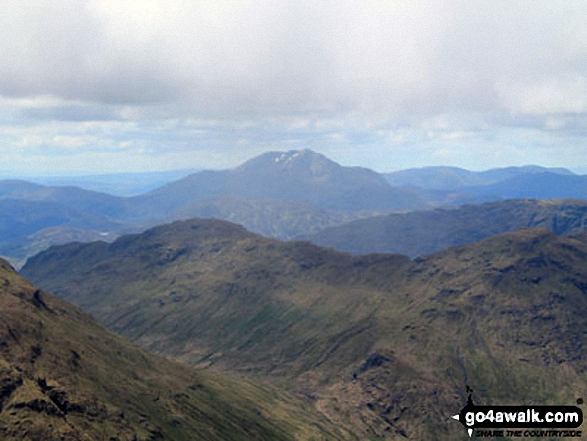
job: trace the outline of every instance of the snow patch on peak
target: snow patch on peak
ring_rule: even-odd
[[[291,152],[286,152],[275,158],[274,157],[274,162],[277,163],[283,162],[285,166],[289,164],[296,159],[295,158],[299,156],[303,153],[299,151],[289,151]]]
[[[276,157],[274,161],[277,163],[282,161],[286,159],[287,157],[287,153],[283,153],[278,157]]]

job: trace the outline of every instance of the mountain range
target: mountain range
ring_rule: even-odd
[[[586,328],[587,324],[587,235],[558,236],[551,231],[535,228],[502,234],[416,259],[396,254],[375,254],[356,257],[303,242],[282,242],[252,234],[240,226],[217,220],[191,220],[158,227],[140,234],[122,237],[111,243],[71,244],[52,248],[30,259],[21,272],[40,286],[84,308],[112,330],[150,350],[194,366],[263,379],[312,399],[321,415],[343,427],[352,427],[362,439],[468,440],[462,426],[450,419],[466,403],[466,385],[474,389],[476,404],[572,404],[587,392]]]
[[[173,174],[158,175],[166,184],[142,194],[130,197],[121,197],[74,187],[45,186],[17,180],[0,180],[0,253],[16,265],[48,244],[67,243],[71,238],[70,230],[75,229],[78,240],[93,239],[101,234],[115,237],[125,233],[142,231],[150,227],[173,220],[212,216],[242,224],[251,231],[282,239],[289,239],[316,233],[322,230],[356,220],[384,214],[421,210],[514,198],[587,198],[587,176],[574,175],[566,169],[549,169],[535,166],[515,167],[478,172],[449,168],[426,168],[383,175],[362,167],[344,167],[311,150],[294,151],[265,153],[233,169],[217,171],[200,171],[170,182]],[[126,189],[128,176],[116,175],[113,179]]]
[[[127,197],[134,196],[145,193],[168,183],[182,178],[190,174],[196,173],[199,169],[186,169],[184,170],[177,170],[153,172],[117,173],[93,175],[67,176],[43,176],[27,178],[33,182],[44,186],[57,187],[78,187],[82,189],[109,194],[122,197]]]
[[[121,198],[101,193],[84,190],[74,187],[47,187],[23,181],[9,180],[0,182],[0,249],[15,241],[47,228],[64,227],[75,228],[95,233],[119,230],[125,225],[123,221],[125,209],[124,202]]]
[[[120,197],[73,187],[48,187],[23,181],[11,180],[0,181],[0,253],[16,261],[22,259],[22,249],[38,250],[41,243],[35,241],[35,233],[47,228],[66,227],[85,230],[88,237],[103,233],[117,234],[134,229],[140,230],[166,220],[182,218],[204,213],[211,207],[221,216],[240,222],[257,231],[283,238],[290,238],[308,231],[316,231],[323,226],[337,225],[346,221],[387,211],[428,205],[411,190],[399,190],[390,186],[383,177],[372,171],[356,167],[343,167],[314,152],[305,150],[297,152],[278,152],[261,155],[234,169],[221,171],[201,171],[142,195],[133,197]],[[69,239],[66,235],[60,239],[53,233],[54,243],[66,243]]]
[[[531,166],[496,168],[484,171],[472,171],[456,167],[437,166],[433,167],[412,168],[383,174],[387,181],[394,186],[408,186],[436,190],[446,190],[455,191],[477,186],[489,186],[521,176],[533,176],[547,173],[565,176],[575,175],[570,170],[563,168],[555,168],[536,166]]]
[[[233,169],[220,171],[203,171],[129,200],[134,209],[149,216],[154,208],[170,213],[194,202],[229,196],[254,199],[265,198],[309,203],[321,209],[333,211],[357,211],[374,209],[403,210],[425,206],[429,203],[416,192],[409,189],[400,189],[392,187],[381,175],[368,169],[359,167],[344,167],[310,150],[283,152],[269,152],[252,159]]]
[[[480,186],[473,188],[469,187],[465,191],[470,193],[480,198],[492,200],[501,199],[526,198],[549,199],[571,198],[582,199],[587,199],[587,176],[583,175],[579,176],[575,175],[564,175],[552,173],[540,173],[536,174],[524,174],[512,177],[506,180],[489,185]]]
[[[552,200],[518,199],[474,205],[466,205],[456,208],[440,208],[433,210],[391,214],[358,220],[334,227],[326,228],[314,234],[299,237],[309,240],[318,245],[358,254],[377,253],[401,253],[414,257],[442,250],[451,246],[469,243],[497,234],[514,231],[524,227],[536,227],[545,228],[561,235],[587,231],[587,201],[577,200]]]

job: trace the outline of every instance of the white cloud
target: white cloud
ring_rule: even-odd
[[[480,108],[493,105],[502,98],[494,89],[501,84],[531,78],[545,70],[569,73],[571,85],[585,79],[585,43],[567,29],[574,29],[582,35],[587,8],[583,2],[565,2],[563,6],[550,2],[475,2],[454,0],[440,3],[418,0],[388,2],[376,1],[259,1],[63,0],[40,4],[29,0],[4,4],[0,30],[3,43],[0,56],[1,93],[19,96],[50,94],[69,99],[97,101],[110,104],[175,103],[199,112],[257,111],[266,113],[317,112],[353,110],[366,111],[422,112],[465,107]],[[538,87],[533,81],[527,87]]]
[[[444,158],[449,157],[453,154],[452,153],[449,149],[445,148],[441,148],[437,150],[435,150],[431,155],[437,158]]]
[[[458,140],[470,137],[474,135],[470,132],[458,131],[450,131],[452,132],[447,132],[442,134],[441,137],[446,140],[452,141],[453,140]]]
[[[425,0],[327,0],[319,2],[304,0],[56,0],[50,2],[4,0],[0,16],[0,118],[5,142],[32,145],[41,139],[95,139],[94,148],[135,141],[159,155],[191,149],[209,153],[214,149],[254,154],[252,146],[278,148],[290,141],[335,152],[358,145],[377,144],[382,150],[399,143],[469,141],[491,142],[491,133],[512,133],[511,128],[541,130],[584,139],[587,133],[587,3],[582,0],[556,2],[541,0],[448,0],[440,2]],[[12,126],[32,133],[9,139]],[[71,142],[70,148],[88,149],[89,144]],[[445,147],[437,143],[428,153]]]
[[[66,136],[61,135],[55,136],[51,139],[51,144],[63,148],[74,148],[83,147],[94,144],[98,142],[98,138],[94,136]]]
[[[573,113],[587,113],[587,74],[574,73],[570,75],[563,75],[538,80],[528,83],[523,79],[513,83],[498,86],[501,98],[506,108],[516,113],[535,115],[566,114]]]

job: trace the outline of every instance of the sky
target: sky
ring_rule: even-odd
[[[453,165],[475,170],[526,164],[562,167],[587,167],[587,4],[584,0],[386,0],[278,0],[3,0],[0,6],[0,175],[56,175],[233,167],[263,152],[310,148],[344,165],[359,165],[383,171],[434,165]]]

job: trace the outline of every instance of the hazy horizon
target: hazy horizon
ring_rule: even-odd
[[[158,170],[128,171],[117,171],[103,172],[97,171],[92,173],[82,172],[62,173],[58,172],[53,174],[49,173],[44,174],[40,173],[17,173],[5,170],[0,170],[0,180],[8,179],[39,180],[47,180],[45,181],[64,179],[81,179],[102,178],[119,176],[121,177],[128,176],[155,175],[190,174],[205,170],[214,171],[230,170],[234,166],[221,168],[198,168],[194,167]],[[552,167],[545,165],[535,164],[508,165],[501,167],[495,167],[480,169],[467,168],[445,164],[438,165],[427,165],[385,170],[377,170],[376,168],[366,167],[380,173],[389,173],[406,170],[433,167],[437,167],[458,168],[474,172],[480,172],[502,168],[535,166],[549,168],[564,168],[578,175],[587,174],[587,167]],[[344,164],[340,163],[340,165],[348,167],[359,166],[364,167],[358,164]],[[262,152],[257,156],[275,151],[270,149],[270,151]],[[236,165],[237,166],[255,157],[253,156]]]

